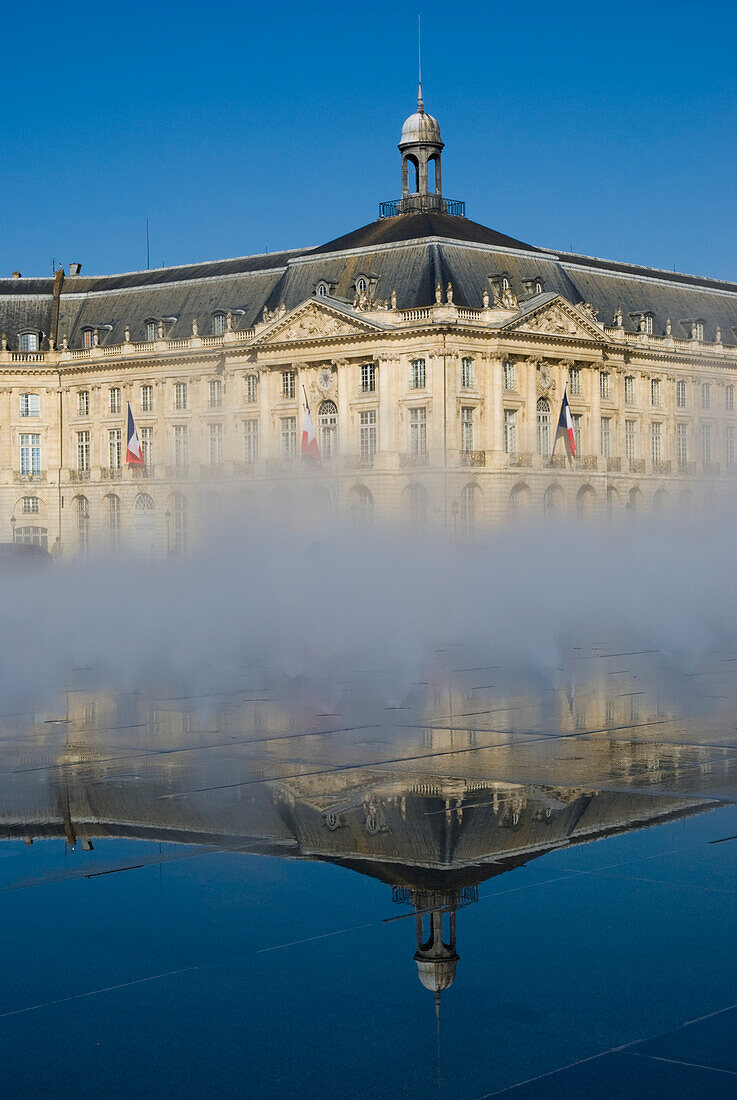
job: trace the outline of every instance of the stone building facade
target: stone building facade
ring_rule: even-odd
[[[732,495],[737,417],[737,285],[534,247],[468,220],[463,203],[443,198],[440,185],[441,129],[419,101],[401,136],[402,199],[381,205],[379,220],[317,248],[103,277],[84,277],[76,264],[50,278],[0,279],[0,538],[60,545],[67,552],[130,546],[145,552],[183,548],[218,515],[227,519],[241,504],[273,500],[288,510],[369,520],[398,518],[462,530],[526,513],[603,516],[655,510],[699,515]],[[570,462],[561,446],[550,456],[564,388],[568,390],[579,454]],[[320,470],[304,468],[298,454],[306,397],[315,421],[322,458]],[[147,460],[143,472],[125,464],[126,410],[130,402]]]

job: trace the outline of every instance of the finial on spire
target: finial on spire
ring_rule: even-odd
[[[424,113],[422,90],[421,67],[421,17],[418,13],[418,102],[417,107],[420,114]]]

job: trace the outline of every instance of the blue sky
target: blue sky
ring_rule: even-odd
[[[82,261],[84,274],[138,269],[146,266],[146,220],[149,216],[152,267],[321,243],[376,218],[378,202],[400,194],[398,132],[416,97],[416,4],[373,5],[192,3],[188,0],[60,5],[43,1],[30,8],[16,5],[6,13],[3,71],[3,154],[0,165],[3,218],[0,273],[50,274],[52,262]],[[532,0],[524,5],[422,3],[425,108],[440,120],[444,142],[443,183],[447,196],[466,200],[468,216],[530,243],[737,280],[737,222],[734,187],[737,164],[737,4],[713,1],[700,8],[676,2],[553,5]]]

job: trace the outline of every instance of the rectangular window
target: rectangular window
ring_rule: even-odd
[[[20,394],[20,417],[38,417],[40,414],[40,408],[39,395],[31,393]]]
[[[33,475],[38,476],[41,472],[41,438],[40,434],[22,434],[20,438],[21,442],[21,473],[27,476]]]
[[[644,317],[645,326],[644,330],[646,334],[651,335],[653,334],[653,314],[645,314]]]
[[[251,465],[255,464],[258,460],[258,420],[254,419],[244,421],[244,460],[246,464]]]
[[[651,402],[654,407],[660,407],[661,403],[661,380],[657,378],[653,378],[651,381]]]
[[[282,458],[286,460],[291,460],[295,458],[297,453],[297,438],[296,417],[285,417],[281,419],[281,448]],[[291,374],[293,372],[285,372]]]
[[[84,348],[88,349],[93,346],[93,330],[88,328],[83,330],[83,344]]]
[[[686,382],[682,380],[678,380],[676,389],[677,405],[678,408],[686,408]]]
[[[632,420],[625,420],[625,455],[628,462],[634,461],[636,457],[636,422]]]
[[[208,390],[208,404],[210,408],[219,408],[222,404],[222,384],[221,380],[218,379],[209,381]]]
[[[711,424],[703,424],[701,427],[702,453],[702,462],[705,469],[710,468],[712,459],[711,450]]]
[[[609,399],[610,395],[610,376],[608,372],[602,371],[600,374],[600,397],[603,399]]]
[[[258,376],[254,374],[245,375],[244,384],[244,404],[256,404],[258,397]]]
[[[187,384],[183,382],[177,382],[175,385],[175,410],[187,410]]]
[[[213,316],[213,322],[212,327],[213,335],[219,336],[224,334],[225,330],[225,323],[226,319],[224,314],[218,313]]]
[[[85,416],[89,415],[89,391],[84,390],[78,392],[77,396],[78,400],[78,416]]]
[[[220,423],[213,423],[209,425],[209,459],[211,468],[219,468],[222,466],[223,452],[223,425]]]
[[[376,410],[365,411],[360,413],[360,456],[362,460],[372,462],[377,450],[377,415]]]
[[[416,359],[411,361],[410,366],[410,388],[415,389],[424,388],[426,383],[426,370],[425,359]]]
[[[141,387],[141,408],[143,412],[148,413],[152,412],[153,408],[153,386],[150,384],[146,384]]]
[[[24,514],[39,514],[39,498],[34,496],[23,497],[22,510]]]
[[[34,352],[38,350],[38,335],[35,333],[23,333],[20,337],[20,350],[26,352]]]
[[[703,341],[705,333],[704,326],[704,321],[698,320],[694,323],[693,332],[693,336],[695,340],[699,341]]]
[[[503,365],[503,386],[506,391],[516,391],[516,364],[512,361],[505,361]]]
[[[374,363],[367,363],[361,365],[361,392],[366,393],[371,392],[375,392],[376,388],[376,367]]]
[[[515,454],[517,451],[517,433],[516,410],[504,409],[504,449],[507,454]]]
[[[634,386],[635,380],[633,376],[625,376],[624,383],[624,391],[625,403],[632,406],[635,402],[634,391],[635,387]]]
[[[725,463],[726,467],[733,467],[735,462],[735,427],[730,425],[725,428]]]
[[[467,454],[473,451],[474,441],[474,430],[473,415],[474,411],[472,407],[462,407],[461,412],[461,448],[463,452]]]
[[[290,399],[294,399],[295,395],[295,371],[291,370],[281,372],[281,394],[282,398]]]
[[[109,430],[108,437],[109,466],[110,470],[120,470],[122,459],[122,431],[118,429]]]
[[[607,417],[601,417],[601,453],[603,457],[607,458],[611,457],[611,418]]]
[[[577,367],[569,367],[569,385],[571,396],[581,396],[581,370]]]
[[[188,467],[188,434],[186,425],[176,425],[174,428],[174,440],[175,468],[180,473],[185,472]]]
[[[462,358],[461,365],[461,382],[462,388],[473,388],[474,384],[473,360],[470,358]]]
[[[683,423],[676,423],[676,438],[677,460],[679,468],[683,468],[687,465],[688,457],[687,424]]]
[[[119,414],[121,410],[121,390],[117,387],[112,387],[109,392],[109,410],[111,414]]]
[[[149,426],[138,428],[142,454],[146,469],[150,469],[153,455],[152,449],[153,439],[153,428]]]
[[[77,472],[82,473],[89,472],[90,466],[90,432],[86,430],[77,433]]]
[[[581,455],[581,438],[582,414],[572,414],[573,425],[576,454],[577,457]]]
[[[151,321],[146,322],[146,341],[151,342],[155,341],[157,337],[157,325],[156,321],[151,320]]]
[[[654,421],[651,425],[651,457],[653,464],[659,464],[662,460],[662,424]]]
[[[410,453],[414,455],[421,455],[426,453],[427,446],[426,425],[426,408],[423,407],[409,409],[410,438]]]
[[[707,410],[711,408],[711,386],[709,382],[702,384],[701,390],[702,404],[702,409]]]
[[[725,407],[727,411],[734,411],[734,386],[730,384],[725,387]]]

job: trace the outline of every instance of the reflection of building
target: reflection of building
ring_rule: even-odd
[[[365,522],[375,513],[464,527],[518,513],[594,512],[704,507],[727,487],[724,476],[735,464],[736,284],[537,248],[466,219],[464,204],[442,196],[440,127],[419,102],[401,134],[402,198],[382,205],[379,220],[316,248],[111,276],[84,277],[76,264],[50,278],[0,280],[0,421],[0,523],[18,539],[44,541],[59,534],[70,551],[127,544],[142,550],[186,545],[194,516],[207,526],[236,502],[279,494],[308,490],[311,510],[345,508]],[[315,412],[324,476],[295,476],[304,386]],[[573,468],[550,449],[561,397],[567,385],[580,451]],[[124,467],[125,410],[131,401],[148,464],[144,473]]]

